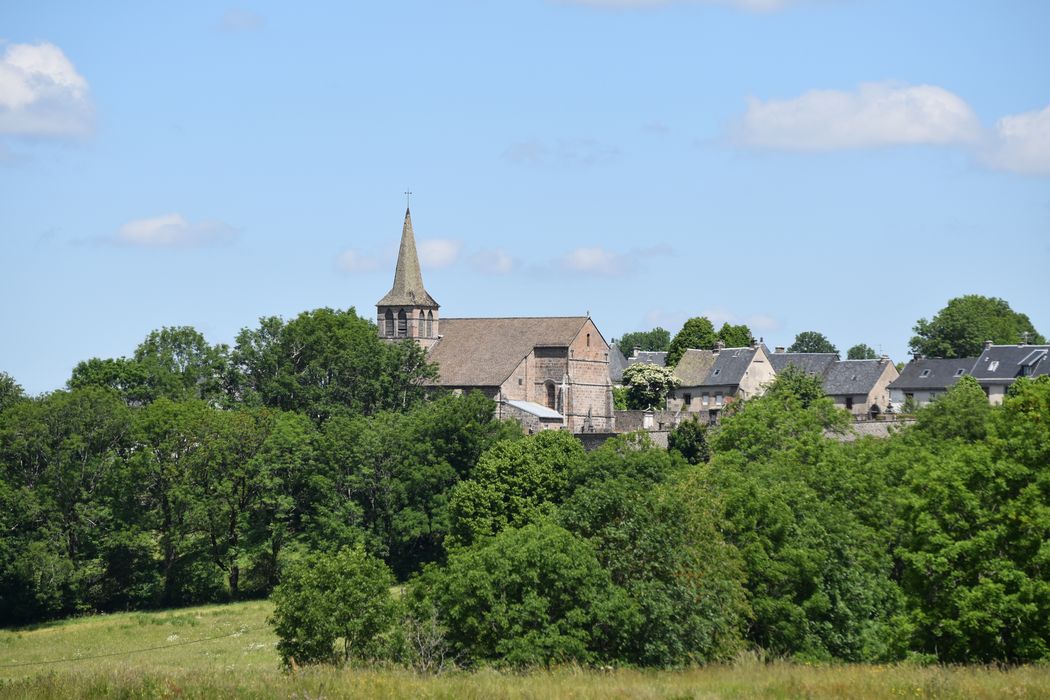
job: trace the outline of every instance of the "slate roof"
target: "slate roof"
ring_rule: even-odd
[[[666,358],[668,353],[664,351],[641,351],[641,350],[627,359],[628,366],[636,364],[651,364],[663,367],[666,366]]]
[[[439,327],[441,339],[428,351],[428,360],[439,365],[439,384],[443,386],[464,387],[480,386],[499,387],[527,355],[537,346],[568,347],[589,320],[586,316],[573,317],[466,318],[441,318]]]
[[[825,393],[830,396],[853,395],[866,395],[872,390],[889,364],[889,360],[873,359],[863,360],[842,360],[834,362],[829,368],[822,383]]]
[[[727,348],[719,351],[691,349],[686,350],[675,369],[675,374],[681,381],[681,386],[686,387],[735,385],[739,384],[759,349],[749,347],[747,348]]]
[[[439,308],[438,304],[424,288],[413,232],[410,212],[407,208],[405,217],[393,284],[391,290],[378,302],[376,306],[407,306]]]
[[[621,384],[623,371],[628,365],[628,361],[617,344],[610,345],[609,366],[609,373],[610,381],[616,384]]]
[[[541,419],[553,419],[562,420],[563,416],[556,411],[547,407],[534,402],[518,400],[506,400],[505,403],[524,412],[531,414]]]
[[[775,352],[767,354],[774,371],[779,374],[788,366],[794,366],[806,373],[815,376],[824,377],[831,367],[838,359],[838,353],[802,353]]]
[[[1031,376],[1048,373],[1050,345],[994,345],[984,350],[973,366],[973,376],[980,382],[994,383],[998,382],[1009,383],[1019,376]]]
[[[917,358],[905,365],[899,377],[889,384],[889,388],[902,391],[945,390],[953,385],[963,376],[970,374],[978,358]]]

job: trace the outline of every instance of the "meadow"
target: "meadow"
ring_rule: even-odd
[[[842,665],[810,665],[781,662],[765,663],[747,655],[733,664],[715,665],[679,671],[589,670],[573,667],[525,673],[503,672],[491,669],[426,677],[402,669],[310,668],[293,673],[281,672],[275,648],[276,639],[266,620],[272,608],[268,602],[257,601],[156,612],[139,612],[83,617],[13,630],[0,630],[0,698],[55,698],[88,697],[144,698],[261,697],[308,699],[317,698],[514,698],[641,699],[786,698],[1050,698],[1050,668],[1031,666],[1002,669],[984,666]]]

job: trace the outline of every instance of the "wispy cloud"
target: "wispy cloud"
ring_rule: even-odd
[[[506,252],[502,250],[492,250],[490,251],[482,251],[470,257],[469,261],[471,265],[476,271],[488,274],[495,274],[499,275],[508,274],[518,269],[519,263],[516,259]]]
[[[179,214],[173,213],[156,217],[133,220],[123,225],[115,234],[115,240],[123,244],[146,247],[195,247],[231,241],[239,233],[236,229],[220,221],[208,220],[189,222]]]
[[[421,265],[432,268],[441,268],[450,266],[456,263],[463,245],[462,241],[451,239],[425,239],[418,242],[418,248]]]
[[[265,26],[265,20],[263,16],[245,9],[237,8],[231,8],[225,12],[219,24],[219,30],[226,32],[248,32],[260,30]]]
[[[657,246],[620,253],[598,246],[592,247],[581,247],[571,251],[556,261],[557,266],[569,271],[599,276],[614,277],[627,275],[639,269],[644,259],[669,255],[673,252],[668,246]]]
[[[369,272],[377,270],[381,267],[382,262],[379,258],[365,254],[358,250],[354,249],[348,249],[341,252],[336,258],[335,264],[337,269],[342,272],[349,273]]]
[[[642,9],[655,8],[673,5],[699,4],[725,5],[748,11],[763,12],[778,10],[797,3],[797,0],[560,0],[564,3],[584,5],[600,8]]]
[[[943,88],[931,85],[910,86],[884,82],[862,84],[854,91],[814,90],[792,99],[763,101],[752,98],[734,133],[739,143],[753,147],[786,150],[826,150],[864,148],[909,144],[943,144],[974,143],[982,137],[981,125],[974,112],[964,100]]]
[[[528,165],[543,166],[591,167],[614,160],[619,154],[619,150],[614,146],[589,138],[576,138],[574,139],[558,139],[550,142],[537,139],[531,139],[513,144],[504,152],[503,157],[512,162]]]
[[[993,168],[1029,175],[1050,175],[1050,105],[1041,110],[1006,116],[997,121],[983,156],[983,161]]]
[[[88,83],[59,47],[43,41],[37,44],[10,44],[0,59],[0,134],[42,137],[71,137],[84,135],[92,129],[93,112]]]

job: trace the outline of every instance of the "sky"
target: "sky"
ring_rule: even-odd
[[[821,331],[842,351],[860,342],[905,361],[913,324],[963,293],[1002,297],[1050,335],[1050,4],[1041,0],[678,0],[455,0],[420,2],[77,3],[38,0],[0,4],[0,367],[32,394],[60,389],[81,359],[128,356],[152,329],[189,324],[215,343],[229,343],[264,316],[292,317],[311,308],[354,308],[368,318],[391,284],[408,191],[425,282],[445,317],[591,315],[606,339],[660,325],[675,333],[691,315],[749,325],[769,346],[788,345],[801,330]]]

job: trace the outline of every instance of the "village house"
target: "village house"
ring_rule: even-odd
[[[890,401],[888,385],[900,375],[895,365],[885,355],[878,359],[848,360],[838,360],[829,366],[822,380],[822,387],[826,395],[835,401],[836,405],[857,416],[874,416],[887,410]]]
[[[775,373],[768,355],[760,344],[744,348],[724,348],[719,341],[713,350],[687,349],[673,371],[681,383],[669,393],[667,404],[669,410],[701,414],[707,422],[716,422],[721,411],[725,406],[735,400],[750,398],[762,394],[765,386],[774,379]]]
[[[410,212],[406,212],[392,289],[377,304],[377,319],[380,337],[389,340],[414,339],[428,350],[427,358],[438,365],[440,375],[434,386],[460,393],[477,390],[497,402],[497,417],[518,419],[528,431],[556,428],[577,432],[612,432],[614,423],[609,366],[610,347],[589,316],[480,318],[439,318],[439,305],[424,287],[415,244]]]
[[[986,341],[983,352],[974,363],[971,373],[985,391],[992,405],[1000,405],[1007,391],[1017,378],[1050,374],[1050,362],[1047,358],[1050,345],[993,345],[991,341]]]
[[[977,358],[933,358],[917,357],[905,365],[899,376],[888,385],[890,406],[893,412],[901,412],[907,406],[921,407],[940,397],[964,376],[971,373]]]

